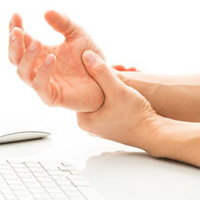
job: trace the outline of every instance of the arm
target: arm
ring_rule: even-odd
[[[139,91],[150,102],[153,107],[160,115],[174,119],[186,121],[200,122],[200,75],[184,75],[180,76],[160,75],[147,74],[143,73],[133,72],[116,72],[118,77],[125,83]]]
[[[105,64],[105,62],[98,56],[93,53],[86,51],[83,55],[85,65],[88,72],[97,82],[101,87],[104,92],[105,98],[104,104],[95,112],[83,113],[77,113],[78,123],[81,128],[87,132],[91,132],[101,137],[128,145],[140,148],[148,152],[151,156],[168,158],[191,164],[200,167],[200,123],[186,122],[177,121],[162,117],[155,112],[147,100],[138,92],[135,89],[128,87],[117,78]]]
[[[151,141],[150,145],[143,148],[148,151],[151,156],[159,158],[168,158],[191,164],[200,167],[200,123],[187,122],[183,122],[169,119],[158,116],[156,116],[153,123],[150,126],[154,127],[151,136]]]

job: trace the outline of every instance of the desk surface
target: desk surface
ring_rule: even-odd
[[[16,68],[9,63],[7,50],[8,44],[8,25],[9,19],[13,12],[20,12],[25,20],[25,28],[35,38],[40,39],[46,43],[58,43],[63,40],[60,34],[55,33],[43,20],[43,13],[49,8],[63,11],[78,23],[84,26],[100,45],[108,60],[112,64],[122,63],[128,66],[134,65],[145,72],[176,73],[199,72],[200,61],[199,56],[200,37],[199,20],[199,6],[194,3],[179,1],[112,1],[102,0],[100,4],[94,1],[87,0],[83,1],[63,1],[46,0],[42,1],[36,0],[32,1],[20,0],[22,1],[6,0],[0,8],[1,27],[0,38],[0,59],[1,63],[0,70],[0,130],[8,126],[14,126],[18,129],[25,129],[31,127],[38,130],[42,129],[52,132],[52,136],[47,139],[21,143],[0,145],[0,159],[35,160],[54,160],[71,162],[79,168],[84,176],[94,185],[99,192],[109,200],[145,200],[150,199],[159,200],[172,199],[179,200],[200,200],[200,170],[191,166],[167,160],[153,159],[140,150],[90,136],[80,130],[77,126],[74,113],[65,109],[57,108],[50,108],[44,105],[34,92],[30,88],[20,81],[16,74]]]
[[[119,200],[123,199],[130,200],[137,199],[141,200],[152,199],[175,199],[186,200],[190,199],[195,200],[199,200],[200,196],[200,192],[199,188],[200,182],[200,170],[194,167],[173,161],[154,159],[138,149],[129,147],[94,137],[92,137],[81,131],[75,124],[70,127],[60,126],[51,127],[52,133],[51,137],[46,139],[10,144],[5,144],[0,146],[0,159],[23,160],[39,160],[62,161],[66,161],[75,165],[82,173],[94,186],[96,190],[109,200]],[[75,121],[75,116],[71,114],[70,120]]]

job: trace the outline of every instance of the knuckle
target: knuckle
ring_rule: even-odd
[[[64,16],[65,20],[65,23],[61,26],[59,26],[59,23],[57,28],[59,32],[63,32],[67,40],[73,39],[77,33],[78,31],[79,33],[79,27],[75,24],[72,22],[70,18]]]
[[[33,82],[32,85],[33,89],[38,92],[42,91],[41,90],[40,84],[36,83],[38,82]]]
[[[17,72],[18,75],[22,80],[27,82],[30,81],[30,77],[29,74],[24,73],[22,70],[18,69]]]
[[[24,79],[24,75],[20,69],[18,68],[17,72],[18,76],[22,79]]]
[[[46,104],[50,107],[54,107],[58,106],[58,99],[56,93],[57,92],[49,92],[51,93],[46,93]]]
[[[60,26],[60,24],[57,24],[57,27],[58,31],[63,32],[67,30],[68,30],[71,25],[71,20],[68,18],[64,16],[65,22],[65,23]]]

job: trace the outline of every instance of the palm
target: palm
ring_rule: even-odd
[[[43,46],[43,50],[40,57],[41,60],[45,60],[46,55],[47,56],[48,52],[53,53],[56,57],[57,61],[52,75],[53,83],[57,85],[57,87],[53,87],[54,91],[51,93],[61,93],[55,95],[62,98],[53,99],[60,102],[52,102],[52,104],[58,104],[65,107],[77,110],[82,110],[92,111],[98,108],[101,104],[103,100],[103,96],[102,92],[100,88],[94,80],[87,72],[84,67],[81,57],[84,50],[90,49],[97,52],[102,56],[101,52],[98,49],[91,39],[86,36],[82,36],[69,42],[65,40],[62,44],[53,47]],[[80,107],[84,104],[84,108]]]
[[[82,60],[82,54],[84,51],[89,49],[94,51],[103,57],[101,52],[92,40],[86,33],[83,29],[75,24],[68,18],[64,17],[58,13],[54,11],[50,11],[46,13],[45,17],[48,23],[57,31],[61,33],[65,36],[65,40],[62,44],[55,46],[50,46],[42,45],[42,49],[39,55],[36,59],[35,64],[33,67],[33,72],[35,79],[37,78],[40,73],[40,69],[44,62],[47,57],[50,53],[55,55],[56,59],[56,63],[53,67],[53,71],[49,77],[47,86],[42,88],[38,89],[38,85],[34,85],[34,80],[32,82],[30,81],[27,83],[31,84],[40,96],[45,102],[51,105],[56,105],[80,111],[88,112],[93,111],[99,108],[103,102],[104,98],[103,92],[98,85],[87,72],[84,67]],[[27,49],[33,40],[26,32],[24,40],[24,45]],[[23,29],[22,25],[22,21],[19,16],[15,16],[15,18],[13,19],[19,28]],[[47,75],[43,74],[42,79],[39,80],[39,87],[41,87]],[[19,74],[22,79],[27,82],[24,78],[23,70]],[[13,28],[11,22],[10,30]],[[25,54],[21,56],[26,57]],[[17,65],[19,63],[13,62]],[[25,52],[22,49],[21,52]],[[10,53],[11,57],[12,55],[11,51]],[[31,63],[25,63],[28,65]],[[26,68],[26,65],[23,66]]]

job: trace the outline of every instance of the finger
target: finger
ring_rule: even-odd
[[[37,73],[32,83],[32,85],[35,90],[38,94],[43,100],[46,104],[51,105],[53,104],[53,100],[54,100],[52,93],[53,94],[51,82],[51,76],[53,72],[53,68],[55,64],[56,60],[55,56],[51,54],[47,56],[44,66],[41,67]]]
[[[70,39],[78,37],[80,33],[80,27],[78,26],[67,17],[58,13],[55,11],[49,11],[45,14],[45,18],[46,20],[49,24],[51,26],[57,31],[63,34],[66,39]]]
[[[24,36],[23,32],[20,28],[16,28],[16,26],[12,31],[10,35],[9,42],[9,55],[10,61],[14,64],[18,66],[21,59],[24,53],[25,48],[24,45]]]
[[[15,13],[15,15],[14,13],[10,21],[9,26],[9,30],[11,34],[12,29],[15,27],[21,28],[22,30],[22,20],[19,14]]]
[[[113,68],[119,71],[126,71],[126,68],[124,66],[120,65],[117,65],[113,66]]]
[[[97,82],[103,90],[105,94],[109,94],[116,91],[119,86],[121,86],[121,81],[118,80],[114,75],[111,70],[106,65],[103,59],[98,55],[92,51],[88,50],[83,53],[83,60],[87,70],[89,73]]]
[[[33,39],[30,35],[25,32],[24,33],[24,43],[26,50],[31,43],[32,43]]]
[[[24,31],[22,19],[20,15],[16,13],[14,13],[10,21],[9,26],[9,32],[11,33],[13,29],[14,28],[16,27],[22,29]],[[24,40],[25,48],[27,48],[30,44],[32,41],[33,40],[31,36],[25,32],[24,33]]]
[[[134,67],[130,67],[126,69],[123,65],[113,65],[115,66],[111,66],[116,70],[121,71],[133,71],[131,72],[135,71],[134,72],[138,70]]]
[[[38,57],[41,51],[42,47],[41,43],[37,41],[33,41],[25,52],[20,62],[18,69],[18,74],[21,78],[24,81],[28,84],[30,85],[35,75],[34,70],[36,63]]]
[[[138,70],[134,67],[129,67],[131,68],[127,68],[126,71],[132,71],[136,72]]]

